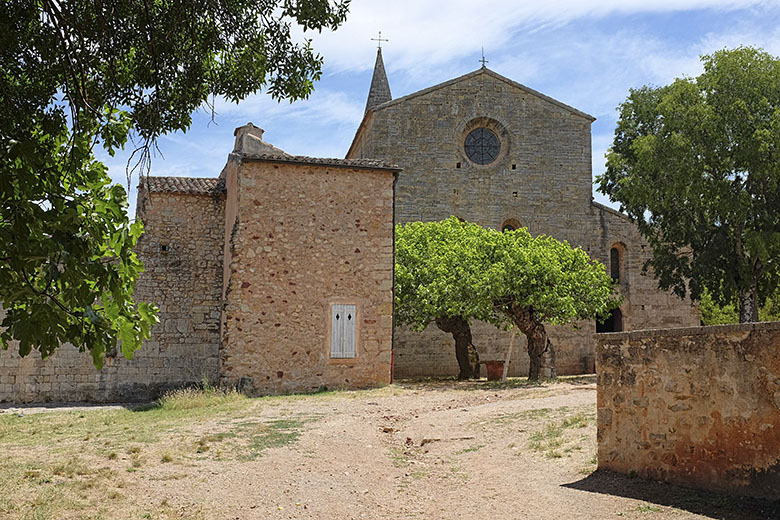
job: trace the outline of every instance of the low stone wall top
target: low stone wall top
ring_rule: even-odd
[[[598,380],[598,463],[601,468],[689,486],[780,500],[780,322],[764,323],[642,331],[598,335],[596,353]]]

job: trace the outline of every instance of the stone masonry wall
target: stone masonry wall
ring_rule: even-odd
[[[167,389],[200,381],[204,377],[217,381],[221,284],[223,196],[170,193],[153,193],[151,197],[142,188],[139,192],[138,216],[145,222],[146,232],[139,240],[137,250],[147,269],[139,278],[135,294],[136,300],[155,302],[160,308],[160,323],[153,328],[151,340],[146,342],[130,361],[119,355],[107,357],[102,371],[95,370],[89,355],[68,344],[61,346],[55,354],[44,361],[34,353],[20,359],[13,346],[7,351],[0,351],[0,402],[146,401],[154,398]]]
[[[597,351],[598,385],[598,467],[682,485],[780,500],[780,322],[644,331],[599,335]]]
[[[322,387],[335,388],[363,387],[389,383],[391,378],[393,232],[392,217],[393,171],[352,168],[345,166],[250,160],[244,159],[240,166],[226,168],[229,207],[236,207],[237,220],[231,224],[230,273],[226,294],[225,328],[220,371],[224,383],[238,386],[251,393],[280,393],[315,390]],[[357,304],[357,359],[331,359],[329,355],[331,304]]]
[[[396,222],[441,220],[453,215],[499,230],[508,219],[528,228],[532,235],[547,234],[582,248],[592,257],[609,266],[609,251],[614,244],[621,244],[624,252],[620,291],[626,297],[622,308],[624,329],[691,326],[699,325],[698,311],[688,301],[659,290],[653,277],[640,275],[642,265],[650,251],[628,219],[614,211],[592,203],[590,117],[502,79],[488,70],[381,105],[366,115],[347,157],[376,158],[394,163],[404,168],[396,189]],[[449,376],[458,374],[452,337],[431,325],[422,334],[398,327],[395,338],[396,377]],[[558,374],[576,374],[594,371],[594,320],[547,329],[556,348]],[[484,166],[471,163],[462,148],[466,135],[474,125],[485,125],[497,132],[502,150],[495,162]],[[473,341],[483,360],[504,359],[510,335],[482,322],[473,324]],[[529,368],[524,336],[516,339],[509,375],[526,375]]]

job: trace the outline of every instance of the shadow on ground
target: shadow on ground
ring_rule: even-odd
[[[644,501],[652,504],[674,508],[714,519],[725,520],[776,520],[780,518],[780,502],[774,502],[758,499],[732,496],[685,488],[669,484],[625,476],[609,471],[599,470],[580,480],[562,486],[567,488],[596,493],[631,498]]]

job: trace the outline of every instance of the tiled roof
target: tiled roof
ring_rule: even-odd
[[[348,159],[326,158],[319,158],[304,156],[278,155],[260,154],[262,155],[243,155],[242,160],[255,160],[271,162],[282,162],[300,164],[310,164],[326,166],[332,166],[371,169],[383,169],[387,170],[400,171],[400,167],[383,161],[370,159]]]
[[[224,179],[216,178],[169,177],[159,177],[149,176],[141,178],[140,187],[148,189],[151,192],[168,192],[198,194],[213,194],[225,192]]]

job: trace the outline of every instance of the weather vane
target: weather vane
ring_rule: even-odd
[[[479,61],[482,63],[482,67],[485,67],[485,64],[489,62],[489,61],[485,59],[484,51],[484,47],[482,47],[482,57]],[[381,32],[380,35],[381,37]]]
[[[378,38],[374,39],[375,38],[371,38],[372,41],[377,41],[378,43],[378,48],[381,49],[381,42],[385,41],[386,42],[390,41],[387,39],[382,39],[381,36],[381,31],[379,31],[379,35]]]

